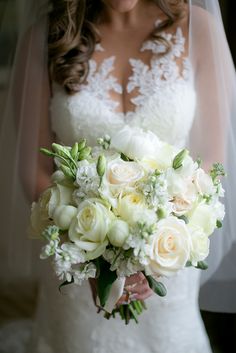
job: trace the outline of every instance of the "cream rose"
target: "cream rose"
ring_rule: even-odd
[[[96,258],[102,254],[108,242],[107,239],[107,234],[109,230],[113,217],[112,213],[97,199],[89,199],[84,201],[79,205],[78,209],[77,214],[72,221],[68,233],[70,240],[74,242],[78,247],[89,252],[93,252],[92,258]]]
[[[201,261],[205,260],[209,253],[209,248],[210,244],[209,237],[204,233],[200,227],[190,227],[191,239],[192,243],[190,255],[190,260],[195,267],[199,261]]]
[[[141,159],[147,157],[156,157],[157,152],[161,145],[161,141],[157,137],[157,136],[150,131],[146,132],[139,128],[131,127],[126,126],[113,136],[111,140],[111,146],[123,153],[127,156],[132,159]]]
[[[145,204],[145,199],[143,195],[135,192],[125,195],[126,196],[120,198],[118,202],[117,212],[119,216],[129,224],[133,224],[137,222],[144,222],[148,224],[154,224],[157,220],[157,216],[154,210],[148,209],[146,205]]]
[[[144,174],[144,172],[142,168],[138,163],[134,162],[126,162],[120,159],[118,159],[109,163],[106,175],[107,179],[108,182],[113,185],[133,185],[134,183],[142,178]]]
[[[200,168],[196,170],[193,177],[194,184],[195,184],[198,191],[201,195],[210,195],[214,193],[215,189],[212,179],[208,174],[206,174],[204,170]]]
[[[165,219],[161,220],[158,224],[156,233],[151,237],[150,244],[150,248],[148,256],[149,258],[149,264],[146,270],[148,274],[149,273],[158,276],[165,276],[170,277],[179,270],[185,267],[186,263],[189,259],[191,246],[191,237],[187,227],[183,221],[171,216]]]
[[[191,215],[189,219],[189,225],[191,226],[195,226],[200,227],[207,236],[211,235],[216,227],[216,225],[217,219],[216,214],[212,206],[202,203],[201,202],[194,210]]]
[[[122,247],[129,234],[129,227],[127,223],[121,220],[117,220],[113,222],[111,227],[108,233],[108,238],[110,242],[113,246],[120,247]]]

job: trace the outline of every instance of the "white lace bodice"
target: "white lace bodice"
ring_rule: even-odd
[[[80,92],[72,96],[68,96],[60,86],[54,84],[54,92],[51,104],[51,111],[52,127],[61,143],[70,144],[85,136],[90,144],[95,144],[98,137],[102,137],[105,133],[111,135],[125,124],[142,127],[146,130],[152,130],[161,139],[178,146],[183,146],[189,133],[193,121],[195,106],[195,95],[190,64],[188,58],[182,57],[181,66],[177,60],[183,56],[185,40],[180,27],[175,34],[163,34],[172,44],[170,52],[163,56],[157,55],[163,52],[163,46],[151,41],[144,42],[141,48],[141,52],[147,50],[152,51],[153,55],[149,66],[139,59],[130,58],[129,63],[132,69],[132,74],[129,78],[126,89],[129,94],[137,88],[139,94],[130,99],[136,109],[125,113],[116,112],[119,103],[110,98],[110,91],[122,94],[122,87],[113,75],[113,71],[116,60],[114,56],[105,58],[99,66],[94,60],[90,60],[89,65],[90,69],[86,84],[82,85]],[[99,45],[96,50],[104,50]]]
[[[140,59],[130,58],[129,63],[132,69],[132,73],[125,88],[126,93],[136,93],[130,98],[135,110],[124,113],[118,113],[119,103],[111,99],[110,93],[123,94],[123,89],[114,75],[115,57],[105,57],[100,66],[92,59],[89,63],[90,70],[87,80],[79,92],[72,96],[68,96],[59,86],[55,85],[51,105],[52,126],[59,141],[65,144],[71,144],[83,137],[87,138],[89,144],[95,144],[97,139],[105,134],[111,135],[126,124],[141,127],[152,131],[165,141],[180,146],[184,145],[188,136],[193,120],[196,101],[191,69],[188,58],[183,56],[185,39],[180,28],[174,34],[162,33],[171,44],[171,51],[166,55],[160,56],[164,49],[162,45],[148,41],[142,44],[141,51],[151,51],[152,58],[149,66]],[[87,282],[80,287],[69,287],[67,295],[61,295],[57,288],[57,282],[52,276],[52,272],[50,268],[43,273],[42,288],[32,344],[32,350],[36,353],[187,353],[211,353],[209,343],[203,327],[197,303],[200,273],[195,269],[186,269],[167,282],[168,295],[165,299],[154,295],[147,301],[148,311],[143,314],[138,325],[131,323],[128,328],[118,319],[112,319],[108,322],[96,313]],[[98,45],[97,50],[103,51],[102,47]],[[48,279],[44,274],[48,272]]]

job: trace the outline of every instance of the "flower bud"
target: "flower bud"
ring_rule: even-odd
[[[184,149],[178,153],[174,159],[173,164],[174,165],[172,165],[175,170],[180,168],[181,167],[182,167],[183,162],[185,158],[188,154],[189,153],[188,150]]]
[[[97,166],[97,172],[100,177],[103,177],[104,173],[105,175],[106,167],[106,159],[104,155],[100,155],[98,159]]]
[[[120,247],[123,245],[129,234],[129,227],[127,223],[121,220],[117,220],[112,224],[111,228],[108,233],[108,238],[110,242],[113,246]]]
[[[78,144],[78,151],[81,152],[86,146],[86,139],[81,140]]]
[[[82,149],[79,154],[79,161],[84,160],[88,158],[91,152],[91,147],[86,147]]]
[[[69,229],[72,219],[74,218],[77,213],[77,208],[74,207],[69,205],[64,205],[57,207],[53,215],[53,219],[55,223],[60,229],[65,230]]]

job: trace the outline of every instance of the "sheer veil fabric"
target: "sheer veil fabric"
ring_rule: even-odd
[[[47,13],[51,10],[47,0],[25,0],[24,5],[23,18],[20,22],[17,44],[12,44],[12,50],[9,54],[9,74],[7,98],[1,111],[0,153],[1,167],[0,183],[1,193],[1,258],[2,264],[0,274],[6,281],[15,277],[36,276],[41,267],[38,260],[38,254],[34,249],[38,244],[27,239],[27,229],[29,221],[30,203],[34,197],[37,183],[37,167],[39,159],[38,142],[42,127],[40,121],[42,114],[49,114],[49,103],[50,89],[47,68]],[[233,299],[236,293],[236,218],[234,214],[236,203],[236,82],[235,71],[224,32],[218,0],[189,0],[189,55],[194,74],[194,79],[197,101],[196,115],[189,139],[189,149],[194,156],[200,156],[207,166],[216,161],[223,162],[228,175],[224,184],[226,195],[225,199],[226,215],[223,227],[212,236],[210,255],[208,259],[209,269],[202,274],[202,291],[200,300],[201,306],[205,309],[219,311],[236,312],[236,303]],[[4,29],[4,19],[0,30]],[[10,0],[5,7],[11,6]]]

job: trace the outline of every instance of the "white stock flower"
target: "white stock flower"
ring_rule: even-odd
[[[62,206],[57,207],[55,211],[54,210],[53,219],[54,221],[56,226],[63,230],[68,230],[73,219],[77,213],[77,208],[73,207],[75,206],[66,205],[62,205]]]
[[[131,127],[126,126],[115,134],[111,139],[111,147],[112,147],[121,152],[127,156],[132,159],[141,159],[145,157],[155,157],[158,150],[161,144],[160,140],[158,139],[156,135],[151,132],[150,131],[146,132],[139,128],[135,127],[129,128]]]
[[[189,228],[191,235],[191,241],[192,243],[190,255],[190,260],[193,265],[193,266],[197,266],[198,261],[204,261],[208,255],[209,253],[209,249],[210,243],[209,238],[202,230],[202,228],[196,226],[194,227],[189,227]]]
[[[103,252],[107,244],[107,234],[111,224],[113,217],[112,213],[97,199],[89,199],[84,201],[79,205],[77,214],[74,218],[69,229],[68,233],[70,240],[76,244],[79,248],[91,253],[91,256],[99,257]]]
[[[116,247],[122,247],[129,234],[129,227],[127,223],[123,221],[118,219],[113,222],[110,229],[108,233],[108,238],[111,244]]]
[[[216,218],[216,213],[212,205],[208,205],[204,203],[200,203],[200,204],[196,206],[196,207],[191,214],[189,218],[189,226],[196,226],[202,228],[203,232],[208,236],[211,235],[216,227],[217,217]]]
[[[90,163],[86,160],[82,160],[84,161],[79,162],[76,177],[76,182],[79,187],[80,188],[76,189],[73,195],[74,199],[77,204],[80,204],[81,200],[82,200],[87,197],[94,197],[98,196],[98,190],[100,182],[100,179],[97,172],[96,163]]]
[[[223,205],[220,201],[216,201],[212,206],[217,220],[222,221],[224,219],[225,213],[225,208],[224,203]]]
[[[126,195],[125,196],[120,198],[118,202],[117,212],[121,218],[127,222],[127,223],[132,224],[139,222],[143,223],[152,224],[156,222],[157,220],[157,216],[154,210],[150,209],[148,209],[146,204],[145,203],[145,198],[142,194],[134,192]]]
[[[181,269],[184,268],[189,258],[191,245],[191,239],[189,231],[184,222],[175,217],[170,217],[160,221],[157,225],[157,229],[155,233],[151,236],[150,241],[150,251],[148,255],[149,259],[149,264],[146,268],[147,273],[159,276],[165,276],[169,277]]]
[[[215,193],[215,188],[212,179],[203,169],[199,168],[195,171],[195,172],[193,176],[193,180],[199,193],[202,195],[210,195],[214,193]]]

